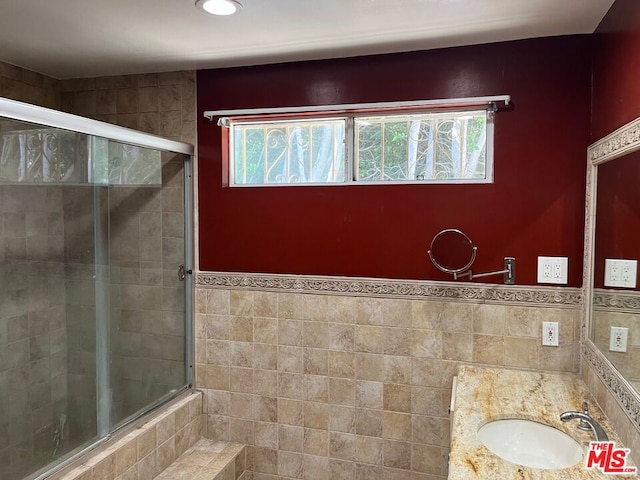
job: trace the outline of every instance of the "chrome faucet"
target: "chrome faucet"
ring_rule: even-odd
[[[578,428],[585,430],[589,429],[593,431],[594,433],[595,440],[599,442],[605,442],[609,440],[607,434],[599,423],[589,415],[588,409],[588,405],[585,401],[583,404],[583,412],[573,411],[569,411],[561,413],[560,416],[561,421],[565,422],[574,419],[579,419],[580,421]]]

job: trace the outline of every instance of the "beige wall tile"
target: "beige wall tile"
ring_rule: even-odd
[[[264,370],[255,369],[254,381],[255,393],[264,396],[276,396],[278,389],[278,371]]]
[[[253,315],[257,318],[265,317],[268,318],[273,318],[277,317],[278,309],[278,298],[276,293],[268,292],[254,292],[254,308]],[[264,343],[270,343],[269,341]]]
[[[331,405],[330,410],[329,427],[330,431],[334,431],[348,433],[355,433],[355,427],[356,409],[352,407]]]
[[[413,328],[432,330],[442,330],[442,313],[444,309],[444,305],[442,302],[426,301],[416,301],[418,300],[412,302],[412,324]]]
[[[405,300],[387,300],[382,303],[382,312],[384,324],[388,326],[403,327],[411,327],[413,319],[412,314],[412,306],[411,301]]]
[[[230,416],[235,417],[246,419],[250,420],[253,419],[253,396],[249,394],[230,392]]]
[[[407,384],[411,384],[411,361],[410,357],[385,355],[384,358],[384,376],[383,380],[388,383]]]
[[[411,387],[408,385],[385,383],[383,389],[383,408],[386,410],[411,413]]]
[[[254,419],[259,421],[270,422],[274,423],[278,422],[278,400],[276,397],[254,396],[253,409],[254,407]],[[283,400],[284,403],[287,400]]]
[[[537,339],[529,338],[505,337],[505,365],[513,367],[534,368],[538,368],[538,345],[539,341]]]
[[[324,349],[308,348],[304,348],[303,357],[303,372],[306,374],[327,376],[328,372],[328,351]]]
[[[278,320],[274,318],[270,318],[256,317],[254,320],[253,332],[254,336],[254,341],[258,343],[273,344],[278,344]]]
[[[303,456],[301,453],[297,453],[285,451],[278,451],[278,475],[297,479],[302,478],[303,470]]]
[[[233,340],[243,342],[249,342],[253,341],[253,317],[236,316],[232,316],[230,324],[230,339]],[[251,309],[251,306],[244,306],[238,310],[243,311],[246,309]],[[231,301],[231,309],[233,313],[234,307],[233,295]]]
[[[355,404],[355,380],[351,379],[337,378],[333,378],[329,377],[329,403],[332,404],[354,406]]]
[[[270,370],[277,370],[278,366],[278,349],[276,345],[256,343],[253,346],[253,356],[254,368]]]
[[[384,371],[384,356],[379,354],[357,353],[355,354],[356,368],[356,378],[359,380],[383,381],[385,376]]]
[[[303,450],[305,454],[321,456],[328,456],[329,440],[328,430],[324,429],[304,428]]]
[[[410,441],[412,438],[412,415],[408,414],[385,411],[383,414],[383,427],[382,436],[385,438],[406,441]]]
[[[352,352],[355,348],[355,326],[353,325],[336,323],[328,323],[328,348],[332,351],[339,351]]]
[[[365,408],[382,409],[383,403],[383,382],[363,381],[358,380],[356,383],[356,407]]]
[[[356,357],[354,353],[348,352],[330,350],[328,353],[328,374],[332,377],[355,378],[355,363]]]
[[[254,426],[255,446],[276,449],[278,448],[278,423],[258,422],[254,422]]]
[[[156,455],[157,469],[157,473],[164,471],[176,458],[175,443],[175,439],[176,438],[172,437],[162,444],[158,446]]]
[[[324,457],[308,455],[305,454],[303,458],[303,473],[302,480],[329,480],[328,458]]]
[[[359,462],[377,465],[381,465],[383,460],[383,440],[379,438],[357,435],[356,437],[355,454],[354,456],[356,461]]]
[[[552,309],[551,316],[567,327],[560,348],[545,351],[538,344],[540,324],[537,309],[480,304],[261,292],[234,293],[232,308],[243,316],[252,311],[253,367],[230,368],[230,390],[253,397],[253,420],[245,408],[242,414],[253,427],[253,441],[256,447],[286,455],[275,463],[280,476],[286,472],[298,478],[315,474],[304,468],[306,462],[320,462],[327,467],[321,474],[333,478],[400,479],[429,480],[446,475],[446,459],[449,436],[448,408],[452,379],[460,365],[466,363],[531,367],[533,363],[549,370],[572,371],[577,367],[577,345],[574,340],[578,316],[563,309]],[[195,327],[221,337],[225,331],[217,326],[209,315],[197,319],[208,324],[208,328]],[[209,391],[215,399],[206,407],[218,412],[225,412],[217,389]],[[258,294],[264,294],[264,305],[257,311]],[[217,423],[223,431],[227,427],[221,414]],[[254,475],[270,476],[275,474],[254,470]],[[241,433],[233,434],[230,427],[229,436],[238,439]],[[229,338],[234,338],[233,327],[229,326]]]
[[[175,414],[170,414],[164,418],[159,421],[156,426],[156,442],[158,446],[162,444],[168,440],[175,435],[176,430],[175,425]]]
[[[344,460],[353,461],[355,454],[356,435],[337,432],[330,432],[329,447],[329,456],[333,458]]]
[[[508,307],[497,305],[478,305],[473,312],[473,329],[474,333],[493,335],[504,335],[506,326],[507,312]]]
[[[302,346],[302,335],[304,322],[299,320],[292,320],[284,318],[280,318],[278,324],[278,343],[281,345],[298,346]]]
[[[372,437],[381,437],[383,430],[383,412],[379,410],[357,408],[355,412],[355,433],[359,435],[364,435]]]
[[[384,440],[383,449],[383,461],[384,465],[390,467],[398,469],[409,470],[411,469],[411,444],[407,442],[402,442],[391,440]]]
[[[442,358],[442,332],[438,330],[431,330],[421,329],[412,331],[411,344],[411,355],[415,357],[436,358]]]
[[[473,335],[473,363],[501,366],[504,365],[505,359],[505,352],[504,337],[495,335]]]
[[[259,447],[247,447],[247,468],[256,472],[268,474],[276,474],[278,466],[277,451],[278,450]]]
[[[278,422],[282,424],[286,424],[298,426],[302,426],[304,419],[304,402],[297,400],[291,400],[283,398],[279,398],[277,401],[278,415]]]
[[[472,362],[473,358],[473,335],[465,333],[451,332],[443,332],[443,352],[442,357],[443,359],[467,362]]]
[[[322,348],[326,349],[328,347],[329,339],[329,335],[328,324],[323,322],[314,322],[304,322],[303,329],[303,346],[314,348]]]
[[[137,457],[138,461],[145,457],[155,450],[156,446],[156,438],[157,433],[155,428],[151,428],[153,429],[149,429],[140,435],[137,440]]]
[[[304,425],[305,427],[328,430],[329,422],[329,405],[325,403],[305,402],[304,405]]]
[[[279,424],[278,431],[279,445],[279,449],[294,452],[303,452],[304,434],[304,427],[299,426]]]

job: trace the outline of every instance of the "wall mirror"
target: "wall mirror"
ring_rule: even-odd
[[[473,273],[471,269],[476,257],[477,252],[477,248],[468,236],[458,229],[449,228],[441,231],[434,236],[429,249],[428,254],[432,262],[437,268],[443,272],[452,274],[456,280],[466,277],[470,280],[477,278],[498,275],[502,275],[505,285],[511,285],[515,284],[515,258],[511,257],[504,257],[503,270],[483,273]]]
[[[637,264],[640,259],[640,155],[640,117],[590,146],[588,154],[587,213],[585,241],[585,307],[588,320],[588,337],[583,343],[583,353],[625,409],[636,425],[640,427],[640,289]]]
[[[469,270],[475,260],[477,249],[469,237],[461,231],[457,229],[444,229],[434,236],[429,249],[428,254],[433,264],[440,270],[446,273],[452,273],[457,280],[457,275],[465,272]]]

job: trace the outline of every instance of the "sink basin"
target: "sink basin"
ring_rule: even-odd
[[[581,445],[568,435],[553,427],[533,421],[520,419],[505,419],[490,422],[479,428],[477,434],[478,440],[492,452],[498,456],[512,463],[534,468],[545,469],[559,469],[573,466],[582,460],[584,453]]]

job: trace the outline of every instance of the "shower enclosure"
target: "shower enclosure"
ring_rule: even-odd
[[[69,459],[106,438],[110,433],[190,387],[192,382],[191,311],[192,274],[191,223],[191,176],[192,146],[119,127],[0,98],[0,480],[44,477]]]

